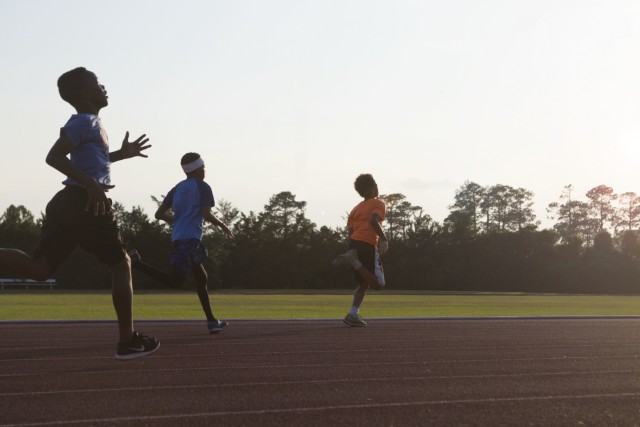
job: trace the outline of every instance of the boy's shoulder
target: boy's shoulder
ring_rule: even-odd
[[[367,199],[363,200],[356,205],[352,210],[352,212],[364,211],[368,211],[372,209],[382,208],[386,208],[386,206],[382,200],[376,198]]]
[[[369,207],[386,206],[385,205],[384,201],[383,201],[378,198],[369,198],[371,199],[366,199],[362,201],[358,206]]]
[[[187,188],[196,189],[201,192],[203,191],[208,192],[212,192],[211,187],[203,180],[188,178],[181,181],[175,185],[172,191],[174,191],[180,188]]]
[[[65,125],[65,127],[95,127],[100,125],[100,120],[97,115],[89,114],[73,114],[68,120]]]
[[[190,178],[186,178],[179,182],[176,186],[185,185],[195,186],[202,187],[200,186],[210,187],[208,183],[205,181],[200,179]]]

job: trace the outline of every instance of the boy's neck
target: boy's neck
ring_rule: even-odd
[[[77,114],[90,114],[98,116],[99,114],[100,108],[96,107],[96,106],[89,103],[85,103],[87,104],[80,104],[73,106],[76,110]]]

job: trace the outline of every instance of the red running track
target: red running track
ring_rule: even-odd
[[[367,328],[350,328],[337,321],[232,321],[230,328],[218,335],[208,335],[204,322],[137,322],[137,328],[162,340],[161,349],[151,356],[126,362],[114,361],[116,327],[114,323],[0,323],[0,426],[107,425],[140,426],[415,426],[573,426],[640,425],[640,319],[511,319],[507,320],[370,320]]]

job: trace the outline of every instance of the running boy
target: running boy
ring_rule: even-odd
[[[64,188],[55,195],[47,205],[40,242],[32,257],[16,249],[0,249],[0,266],[21,275],[38,280],[44,280],[54,273],[77,245],[93,254],[112,271],[112,298],[118,321],[119,339],[115,359],[127,360],[147,355],[156,351],[161,346],[157,339],[134,331],[132,317],[132,288],[130,260],[126,252],[111,210],[111,200],[107,198],[105,192],[112,188],[110,177],[110,163],[138,156],[148,157],[141,152],[150,147],[144,134],[130,143],[128,131],[119,150],[110,152],[108,138],[98,115],[100,110],[108,105],[107,92],[94,73],[80,67],[64,73],[58,80],[58,87],[61,98],[75,108],[76,112],[60,131],[60,136],[48,153],[46,163],[68,177],[63,182]]]
[[[355,189],[364,200],[354,207],[349,215],[347,225],[350,236],[350,249],[336,258],[333,262],[334,265],[349,264],[354,269],[358,286],[354,294],[353,303],[350,311],[343,320],[348,326],[363,327],[367,324],[359,315],[359,308],[368,289],[380,290],[384,288],[385,284],[384,274],[380,257],[388,251],[388,241],[382,229],[381,224],[385,217],[386,209],[385,203],[378,199],[378,187],[371,174],[360,174],[354,182]]]
[[[129,252],[133,262],[133,268],[142,271],[151,277],[173,288],[179,288],[186,278],[188,272],[192,271],[195,277],[198,296],[207,320],[208,329],[210,333],[218,333],[228,326],[228,322],[216,318],[213,314],[211,309],[207,287],[208,276],[203,262],[208,256],[207,250],[201,241],[203,230],[203,224],[205,220],[221,228],[229,237],[233,237],[233,233],[224,223],[214,216],[211,210],[215,204],[211,187],[204,181],[205,173],[204,161],[198,153],[186,153],[181,160],[181,166],[187,178],[176,185],[167,195],[155,214],[156,219],[165,221],[173,226],[172,235],[173,249],[170,255],[171,273],[165,272],[143,262],[138,252],[134,250]]]

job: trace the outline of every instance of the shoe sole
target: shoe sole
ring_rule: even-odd
[[[337,267],[343,265],[349,265],[353,263],[354,261],[358,259],[357,252],[356,254],[349,256],[344,256],[344,254],[337,256],[332,262],[332,266]]]
[[[364,324],[354,323],[350,322],[345,319],[343,319],[343,323],[344,323],[350,326],[355,327],[365,327],[367,326],[365,322]]]
[[[143,357],[151,354],[158,350],[160,347],[160,343],[158,343],[158,345],[152,350],[146,352],[142,352],[134,353],[126,355],[120,355],[116,354],[115,359],[121,361],[126,361],[141,357]]]
[[[351,259],[345,258],[337,258],[333,260],[332,264],[334,267],[338,267],[342,265],[351,265],[357,258],[355,257]]]
[[[209,334],[216,334],[221,332],[228,327],[229,327],[229,324],[226,324],[224,327],[220,328],[213,329],[209,329]]]

